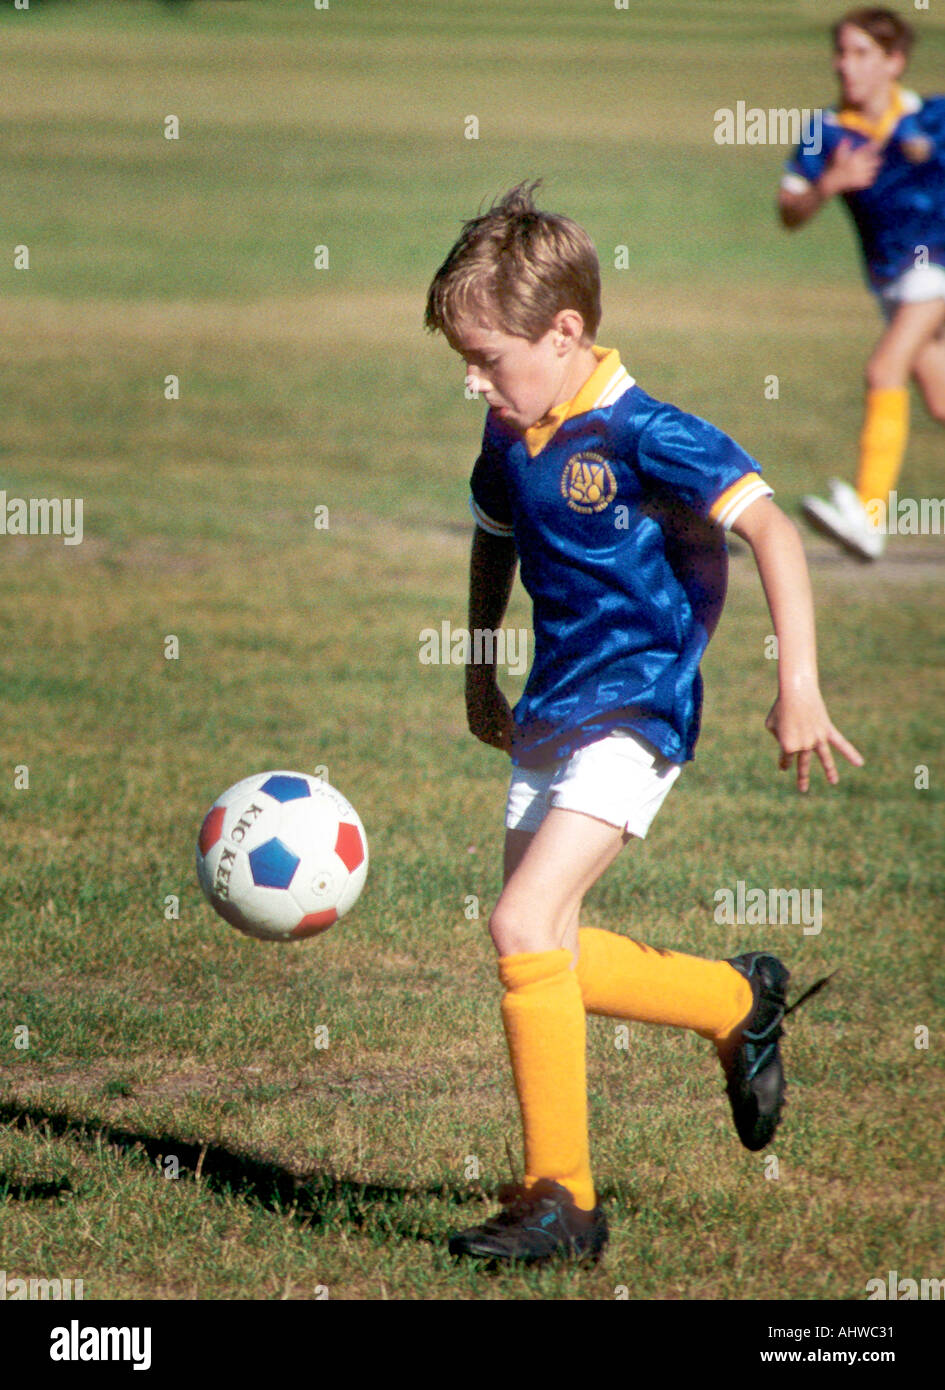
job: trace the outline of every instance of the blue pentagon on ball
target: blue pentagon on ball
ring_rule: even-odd
[[[278,802],[283,803],[311,795],[309,786],[305,779],[289,775],[273,775],[264,782],[260,789]]]
[[[278,838],[273,838],[251,851],[248,856],[253,881],[258,886],[280,889],[287,889],[301,860]]]

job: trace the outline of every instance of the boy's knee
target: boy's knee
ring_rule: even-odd
[[[490,935],[500,957],[519,953],[527,948],[520,944],[523,932],[520,914],[500,899],[493,910],[489,922]]]
[[[547,920],[538,920],[520,904],[500,898],[490,917],[489,928],[493,942],[500,957],[556,949],[557,945],[551,925]]]
[[[908,372],[906,364],[899,362],[889,354],[880,352],[874,354],[867,362],[865,373],[866,386],[870,390],[895,389],[905,386],[908,378]]]

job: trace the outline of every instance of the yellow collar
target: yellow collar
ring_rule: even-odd
[[[615,349],[608,349],[595,345],[592,349],[598,365],[573,398],[556,406],[541,419],[523,433],[529,457],[534,458],[548,443],[564,421],[599,407],[612,403],[633,381],[620,361],[619,352]]]
[[[885,142],[903,116],[909,111],[910,107],[902,88],[899,84],[893,84],[890,101],[886,110],[877,121],[872,121],[857,111],[847,108],[841,108],[837,115],[838,124],[862,134],[879,144]]]

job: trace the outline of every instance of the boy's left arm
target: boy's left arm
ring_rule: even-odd
[[[837,749],[854,767],[864,764],[860,752],[832,725],[819,689],[813,600],[805,554],[797,526],[767,497],[752,502],[730,528],[752,547],[778,639],[779,694],[764,724],[781,745],[780,768],[786,770],[797,756],[797,790],[807,792],[812,754],[817,753],[830,784],[840,780],[830,748]]]

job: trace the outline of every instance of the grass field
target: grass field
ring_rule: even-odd
[[[943,672],[945,538],[894,537],[885,561],[867,571],[811,538],[823,687],[834,719],[868,761],[800,800],[777,767],[763,720],[775,692],[768,617],[750,556],[733,555],[730,602],[704,664],[707,698],[701,747],[645,843],[631,846],[588,900],[587,922],[709,957],[773,945],[792,966],[796,990],[836,967],[834,984],[791,1022],[788,1115],[770,1154],[748,1155],[734,1139],[715,1057],[697,1037],[632,1024],[626,1051],[611,1020],[591,1020],[588,1052],[595,1175],[611,1216],[611,1246],[596,1270],[488,1274],[449,1262],[445,1236],[488,1210],[521,1145],[486,920],[498,887],[504,762],[466,734],[459,668],[419,664],[420,629],[464,622],[470,521],[465,487],[481,429],[481,406],[464,401],[459,366],[421,327],[425,287],[465,216],[521,177],[544,176],[546,202],[585,221],[602,254],[605,314],[601,335],[651,393],[712,418],[758,456],[788,512],[814,483],[852,470],[864,360],[878,328],[840,209],[788,238],[771,214],[783,149],[716,145],[712,113],[722,106],[813,106],[833,97],[821,3],[634,0],[626,13],[592,0],[401,4],[38,3],[0,16],[4,71],[0,485],[8,496],[83,498],[84,538],[1,536],[0,1267],[11,1277],[82,1277],[88,1299],[613,1299],[619,1285],[634,1299],[864,1299],[870,1277],[945,1277],[943,1204]],[[201,816],[220,790],[253,770],[321,766],[356,805],[371,837],[372,871],[357,911],[323,937],[293,949],[260,945],[225,927],[201,900],[192,865]],[[715,924],[713,895],[737,882],[822,890],[823,932]],[[916,408],[903,494],[943,496],[943,434]],[[911,83],[932,90],[945,67],[945,20],[924,14]],[[528,625],[527,597],[517,588],[507,623]]]

